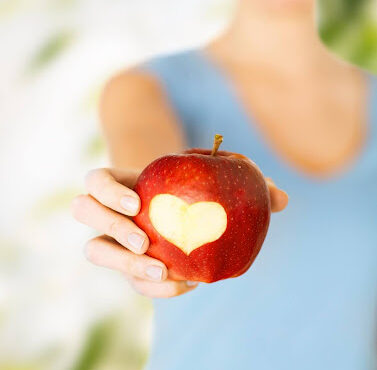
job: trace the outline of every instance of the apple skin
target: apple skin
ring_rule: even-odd
[[[268,230],[271,213],[269,191],[263,175],[257,166],[249,159],[242,155],[223,151],[219,151],[213,157],[210,150],[200,149],[191,149],[179,154],[167,155],[156,160],[146,167],[138,179],[135,189],[141,199],[141,211],[134,219],[135,223],[146,232],[150,240],[150,245],[146,254],[160,260],[165,263],[169,270],[169,278],[176,280],[186,280],[210,283],[220,280],[239,276],[247,271],[255,259],[261,248]],[[180,198],[189,204],[206,201],[220,203],[223,207],[227,214],[227,227],[220,238],[212,242],[205,244],[186,255],[183,251],[160,235],[151,223],[149,216],[149,208],[151,200],[158,194],[170,194]]]

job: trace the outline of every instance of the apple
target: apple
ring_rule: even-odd
[[[141,200],[141,211],[133,220],[149,235],[150,244],[147,254],[164,262],[169,270],[169,278],[179,280],[201,281],[209,283],[228,278],[239,276],[248,270],[260,250],[268,230],[270,218],[270,202],[269,191],[263,175],[257,166],[249,159],[242,155],[218,150],[222,140],[222,135],[216,135],[212,151],[204,149],[191,149],[179,154],[166,155],[154,161],[145,168],[138,179],[135,189]]]

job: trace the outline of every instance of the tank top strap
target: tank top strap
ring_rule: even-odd
[[[220,133],[229,138],[224,143],[223,148],[228,150],[235,149],[237,145],[232,145],[230,138],[238,138],[243,135],[241,133],[234,135],[234,130],[241,126],[243,131],[245,118],[237,102],[232,95],[232,91],[227,84],[221,73],[213,64],[208,62],[206,58],[200,50],[189,50],[177,54],[167,55],[155,58],[143,64],[141,68],[149,73],[159,80],[176,115],[182,125],[189,146],[207,147],[211,145],[214,134]],[[246,132],[246,135],[250,138],[250,133]]]

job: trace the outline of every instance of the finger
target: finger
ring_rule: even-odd
[[[140,199],[136,192],[135,192],[129,188],[133,187],[136,181],[138,173],[135,171],[123,171],[104,169],[91,170],[86,176],[85,181],[86,188],[89,194],[106,206],[120,213],[130,216],[136,215],[140,209]]]
[[[181,295],[190,291],[194,290],[198,285],[198,283],[182,281],[174,281],[168,279],[160,283],[152,282],[136,278],[130,278],[129,280],[134,289],[139,293],[145,296],[152,298],[168,298]]]
[[[289,199],[287,193],[277,187],[274,183],[270,178],[266,178],[266,181],[269,188],[270,193],[271,207],[271,211],[274,212],[279,212],[285,209],[288,203]]]
[[[130,219],[106,207],[89,195],[80,195],[73,200],[72,207],[72,212],[76,220],[93,228],[104,234],[109,235],[121,244],[132,251],[137,254],[141,254],[145,253],[149,245],[149,241],[147,235],[133,223]]]
[[[128,275],[151,281],[160,282],[166,279],[168,274],[166,266],[160,261],[145,255],[137,255],[128,251],[117,243],[112,239],[106,236],[100,236],[89,241],[85,247],[85,253],[88,260],[96,265],[116,270]]]

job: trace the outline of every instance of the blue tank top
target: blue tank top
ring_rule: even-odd
[[[223,73],[199,51],[191,51],[158,58],[146,63],[145,69],[159,80],[185,132],[189,146],[210,148],[215,132],[225,135],[222,149],[241,153],[253,159],[267,176],[272,177],[276,183],[290,195],[290,204],[284,212],[273,215],[268,235],[259,255],[249,271],[240,277],[211,284],[201,284],[192,292],[175,298],[154,300],[155,314],[154,338],[148,369],[157,370],[368,370],[376,369],[377,340],[377,133],[377,85],[373,77],[369,77],[369,129],[367,142],[362,152],[350,167],[339,176],[326,180],[315,180],[302,174],[278,157],[264,140],[238,100],[231,84]]]

